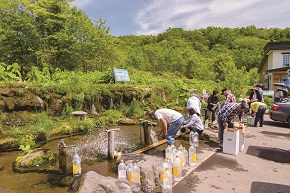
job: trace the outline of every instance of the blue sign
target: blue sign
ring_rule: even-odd
[[[114,74],[115,82],[130,82],[130,78],[129,75],[128,70],[124,69],[122,69],[114,68]]]

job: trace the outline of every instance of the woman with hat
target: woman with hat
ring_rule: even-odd
[[[251,91],[249,99],[250,99],[250,102],[257,102],[255,101],[261,102],[262,101],[262,97],[260,93],[259,91],[258,93],[258,88],[254,86],[255,87],[251,88]]]

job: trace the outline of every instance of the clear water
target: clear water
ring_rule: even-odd
[[[18,151],[12,152],[0,152],[0,168],[4,167],[0,174],[0,187],[16,193],[59,193],[72,192],[66,187],[61,187],[57,184],[62,178],[57,171],[54,173],[39,173],[35,172],[23,173],[18,173],[14,172],[12,166],[17,156],[22,152]],[[78,149],[77,151],[81,158],[82,173],[85,173],[89,171],[95,171],[104,176],[111,176],[117,178],[117,171],[112,171],[113,163],[106,160],[108,151],[108,135],[105,129],[97,129],[91,133],[81,136],[68,137],[64,140],[67,146],[72,145],[76,145]],[[132,151],[140,147],[140,136],[144,143],[143,132],[140,132],[140,127],[135,125],[136,126],[118,126],[121,131],[115,131],[115,142],[117,151],[128,152]],[[49,142],[41,147],[46,148],[58,154],[58,146],[60,139]],[[74,148],[68,148],[67,166],[72,168],[72,161],[74,153]]]

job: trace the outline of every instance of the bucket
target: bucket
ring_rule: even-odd
[[[255,117],[249,116],[247,118],[247,125],[250,126],[254,126]]]

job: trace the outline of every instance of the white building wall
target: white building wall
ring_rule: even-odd
[[[271,69],[282,68],[283,66],[283,57],[282,53],[289,52],[289,50],[274,50],[269,54],[268,58],[268,62],[269,62],[268,66],[269,68],[267,69]],[[271,61],[271,65],[270,63]]]

